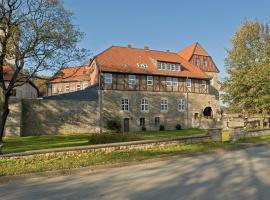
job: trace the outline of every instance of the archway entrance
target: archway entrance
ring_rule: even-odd
[[[212,114],[212,108],[210,107],[206,107],[203,112],[203,115],[208,118],[211,117],[212,117],[213,112]]]

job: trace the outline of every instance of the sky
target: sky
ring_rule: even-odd
[[[224,64],[224,59],[226,56],[226,48],[230,48],[230,40],[235,32],[237,31],[244,20],[259,20],[262,22],[269,22],[270,16],[270,0],[202,0],[137,0],[63,0],[65,8],[66,8],[74,13],[73,21],[85,35],[84,39],[79,45],[80,47],[87,48],[93,56],[113,45],[127,46],[129,44],[137,48],[150,47],[150,49],[177,52],[181,50],[195,42],[199,42],[211,56],[220,70],[220,78],[227,76]]]

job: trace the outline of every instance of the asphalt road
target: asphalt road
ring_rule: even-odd
[[[17,199],[24,200],[39,199],[43,200],[52,199],[103,199],[116,200],[120,199],[141,200],[145,199],[166,200],[174,199],[193,200],[209,200],[213,199],[218,200],[243,200],[270,199],[270,146],[261,146],[242,150],[184,158],[179,157],[152,163],[135,165],[126,167],[106,169],[95,173],[85,172],[76,175],[62,176],[50,178],[39,178],[23,180],[0,185],[0,200],[6,200]]]

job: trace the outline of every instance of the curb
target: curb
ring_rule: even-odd
[[[48,171],[42,172],[30,173],[26,174],[16,175],[0,176],[0,184],[6,184],[10,182],[23,180],[37,178],[48,178],[57,176],[74,175],[87,172],[90,173],[97,173],[106,170],[106,169],[117,168],[132,166],[137,165],[147,164],[155,162],[159,162],[166,161],[173,159],[173,158],[178,159],[186,158],[188,157],[199,156],[224,153],[226,152],[243,150],[244,149],[258,147],[270,145],[269,143],[259,143],[255,144],[253,143],[242,143],[241,146],[232,147],[227,149],[217,149],[206,152],[201,152],[191,153],[179,155],[170,156],[166,157],[166,156],[162,157],[142,160],[125,162],[105,164],[101,165],[89,166],[85,167],[68,169]]]

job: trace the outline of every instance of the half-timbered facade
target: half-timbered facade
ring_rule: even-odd
[[[189,47],[177,53],[166,51],[160,51],[152,50],[147,47],[142,49],[127,47],[112,46],[94,57],[89,64],[88,68],[90,73],[88,77],[90,85],[98,85],[100,89],[99,96],[99,106],[101,126],[105,126],[107,119],[117,119],[121,121],[123,131],[139,131],[143,127],[149,130],[159,129],[160,125],[164,125],[166,129],[174,129],[178,123],[183,127],[189,127],[193,126],[193,120],[201,117],[214,118],[218,115],[220,109],[217,90],[218,86],[217,80],[218,70],[210,55],[197,42]]]

